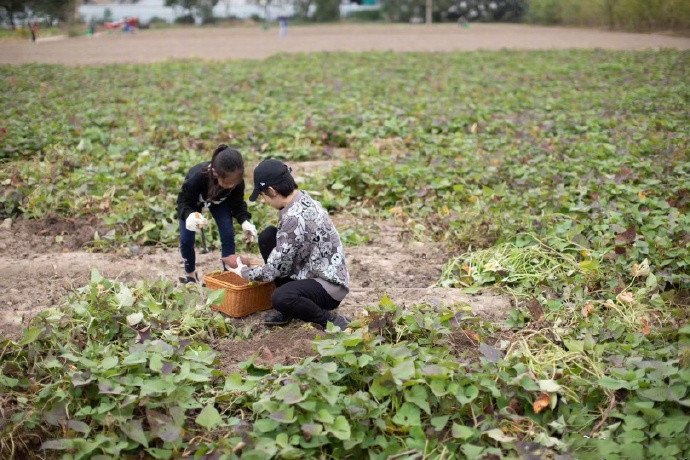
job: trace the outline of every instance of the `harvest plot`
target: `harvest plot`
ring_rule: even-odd
[[[665,50],[632,53],[595,51],[485,52],[440,55],[379,53],[278,56],[261,62],[171,62],[142,66],[71,68],[56,66],[2,67],[2,213],[11,219],[3,235],[4,304],[35,317],[19,336],[17,323],[5,322],[2,331],[14,334],[0,346],[0,451],[3,456],[71,455],[75,457],[140,455],[162,458],[215,455],[227,458],[308,457],[518,457],[539,452],[573,458],[680,458],[688,456],[689,352],[688,293],[690,179],[687,53]],[[289,162],[309,161],[300,183],[328,207],[345,241],[354,284],[344,309],[358,316],[349,332],[320,331],[300,324],[269,332],[253,318],[234,321],[212,314],[206,290],[170,283],[179,274],[173,202],[185,170],[228,138],[235,140],[252,163],[277,154]],[[252,207],[257,223],[274,220],[264,206]],[[104,86],[120,96],[102,100]],[[211,253],[201,264],[218,263]]]

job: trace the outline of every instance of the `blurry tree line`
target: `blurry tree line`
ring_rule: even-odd
[[[639,31],[658,30],[662,29],[685,30],[690,29],[690,0],[431,0],[433,22],[462,21],[477,21],[490,22],[505,21],[550,24],[582,25]],[[378,11],[367,11],[355,14],[363,19],[396,22],[415,22],[425,17],[427,0],[379,0],[380,7]],[[339,19],[339,0],[283,0],[293,4],[298,17],[315,21],[334,21]],[[260,3],[278,3],[282,0],[256,0]]]
[[[690,0],[536,0],[529,0],[524,19],[527,22],[547,24],[561,24],[599,26],[636,31],[646,31],[666,29],[681,30],[690,30]]]
[[[17,25],[23,22],[27,22],[36,18],[40,18],[45,21],[52,22],[57,21],[68,22],[74,18],[75,11],[77,0],[0,0],[0,18],[4,19],[13,30]]]
[[[690,30],[690,0],[431,0],[379,0],[380,9],[370,11],[360,11],[347,16],[351,20],[402,22],[420,22],[425,18],[427,5],[431,5],[433,22],[456,21],[464,22],[481,21],[488,22],[505,21],[552,24],[582,25],[639,31],[664,29]],[[0,0],[0,14],[12,28],[19,22],[35,17],[51,20],[68,21],[74,16],[77,3],[85,0]],[[340,20],[340,0],[251,0],[255,4],[263,8],[267,14],[271,7],[288,4],[293,6],[296,18],[306,21],[329,22]],[[163,0],[167,6],[177,6],[203,19],[213,19],[213,8],[220,0]],[[364,3],[360,0],[354,3]]]

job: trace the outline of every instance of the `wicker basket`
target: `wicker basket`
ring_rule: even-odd
[[[227,271],[221,273],[204,275],[203,279],[207,287],[214,290],[219,289],[225,289],[226,292],[223,301],[221,305],[213,305],[213,309],[221,312],[233,317],[243,317],[256,312],[266,310],[271,308],[271,296],[275,288],[275,283],[269,282],[250,283],[241,277],[231,272]]]

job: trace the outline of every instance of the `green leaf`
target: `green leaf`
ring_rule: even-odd
[[[464,425],[460,425],[456,423],[453,423],[451,433],[452,437],[457,439],[466,440],[474,437],[477,432],[475,429]]]
[[[101,363],[101,370],[108,370],[117,366],[118,362],[118,358],[115,356],[109,356],[105,358],[104,358],[102,362]]]
[[[40,335],[43,331],[43,328],[39,327],[32,327],[24,331],[23,335],[22,340],[19,341],[18,345],[21,347],[30,344],[37,340]]]
[[[374,379],[370,388],[370,392],[376,399],[380,400],[386,396],[394,392],[397,388],[392,372],[389,370],[379,377]]]
[[[209,405],[205,406],[195,419],[195,423],[209,430],[210,430],[222,423],[222,419],[218,411],[212,404],[207,404]]]
[[[416,385],[405,390],[404,395],[406,401],[413,403],[423,410],[428,414],[431,414],[431,409],[428,400],[429,396],[427,391],[425,387],[420,385]]]
[[[326,424],[332,424],[335,420],[332,414],[325,409],[320,409],[315,415],[316,420]]]
[[[659,402],[668,401],[679,401],[685,394],[688,388],[683,385],[675,385],[677,386],[655,387],[643,390],[638,390],[638,394],[650,400]]]
[[[142,427],[142,421],[139,419],[131,419],[126,422],[121,424],[120,428],[125,435],[134,441],[137,442],[145,447],[148,447],[148,440]]]
[[[621,453],[626,460],[646,460],[645,450],[644,446],[640,443],[629,443],[621,446]]]
[[[126,308],[131,307],[134,303],[134,297],[131,291],[127,286],[123,284],[120,290],[115,297],[118,302],[119,306]],[[128,317],[128,323],[132,326],[138,323],[141,319],[134,323],[130,322],[129,315]]]
[[[141,388],[141,394],[142,396],[158,394],[170,394],[177,389],[176,388],[175,384],[161,378],[149,378],[142,383]]]
[[[438,397],[446,395],[448,392],[447,381],[438,379],[440,380],[432,380],[429,385],[431,390],[434,395]]]
[[[235,372],[227,375],[225,380],[224,391],[247,391],[255,387],[255,381],[247,379],[248,380],[243,380],[241,374]]]
[[[530,392],[539,391],[539,387],[532,377],[527,374],[522,374],[514,379],[512,383],[520,386],[524,389]]]
[[[677,416],[671,417],[665,419],[660,423],[655,426],[656,432],[659,436],[669,438],[673,436],[677,435],[683,432],[690,421],[690,417],[685,415],[681,416]]]
[[[5,376],[0,374],[0,386],[3,387],[8,388],[12,388],[18,385],[19,381],[18,379],[13,378]]]
[[[644,429],[647,425],[647,421],[646,423],[643,417],[633,416],[630,415],[623,418],[624,421],[623,428],[626,431]]]
[[[413,378],[415,374],[415,368],[413,360],[407,360],[401,362],[391,369],[392,376],[399,380],[407,380]]]
[[[275,397],[279,399],[288,404],[295,404],[305,400],[307,396],[302,394],[300,390],[300,386],[295,383],[286,385],[281,388],[275,393]]]
[[[395,415],[392,419],[393,422],[400,426],[412,427],[421,426],[421,416],[420,409],[416,405],[406,402],[401,405]]]
[[[474,285],[461,289],[461,292],[465,294],[474,294],[478,293],[481,289],[481,286],[478,284],[474,284]]]
[[[391,307],[395,306],[395,304],[390,298],[387,294],[384,294],[381,299],[379,303],[379,306],[384,307]]]
[[[538,382],[540,390],[540,391],[544,392],[553,393],[560,391],[561,387],[555,380],[539,380]]]
[[[217,289],[213,290],[209,289],[208,292],[208,300],[211,305],[222,305],[224,298],[226,294],[226,289]]]
[[[485,449],[483,446],[479,446],[471,444],[463,444],[462,447],[463,452],[468,459],[479,459],[482,455]]]
[[[347,420],[344,416],[340,415],[335,418],[335,422],[329,427],[329,431],[337,438],[344,441],[350,439],[351,435],[351,428]]]
[[[134,326],[140,323],[144,317],[143,313],[139,312],[136,312],[129,315],[127,315],[126,319],[129,326]]]
[[[431,425],[435,428],[436,431],[440,431],[444,428],[447,423],[449,419],[449,416],[445,415],[446,416],[440,416],[432,417],[430,421]]]
[[[266,433],[274,431],[280,424],[276,421],[271,419],[260,419],[254,422],[254,427],[257,431]]]
[[[485,434],[491,438],[497,441],[502,442],[512,442],[516,440],[516,438],[509,436],[504,433],[499,429],[495,428],[497,429],[492,429],[484,432],[483,434]]]
[[[158,353],[155,353],[150,355],[149,362],[149,367],[152,371],[159,372],[161,371],[163,366],[162,355]]]
[[[592,260],[585,260],[580,262],[579,265],[582,270],[586,272],[590,272],[595,271],[599,269],[599,264],[598,260]]]
[[[468,404],[476,398],[479,394],[479,389],[474,385],[468,385],[460,388],[455,395],[457,400],[462,404]]]
[[[623,388],[630,389],[630,383],[626,381],[622,380],[614,379],[610,377],[604,377],[598,380],[599,385],[605,388],[612,390],[618,390]]]
[[[172,458],[173,452],[173,451],[168,449],[154,448],[149,448],[145,450],[147,451],[146,452],[156,459],[165,460]]]
[[[295,421],[294,410],[292,407],[286,407],[285,405],[281,405],[281,409],[274,412],[269,415],[270,418],[278,422],[283,423],[291,423]]]

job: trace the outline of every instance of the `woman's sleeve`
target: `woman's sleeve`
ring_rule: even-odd
[[[201,192],[201,181],[199,177],[195,175],[192,175],[185,179],[177,198],[177,210],[178,218],[185,221],[191,213],[198,211],[198,206],[199,196]]]
[[[272,281],[278,278],[288,277],[293,274],[293,270],[296,256],[305,232],[303,219],[295,216],[284,216],[276,236],[276,246],[270,254],[265,265],[252,268],[245,268],[242,273],[243,277],[251,281]]]

